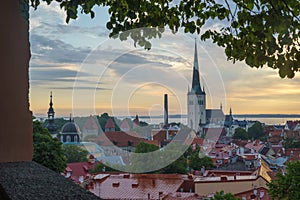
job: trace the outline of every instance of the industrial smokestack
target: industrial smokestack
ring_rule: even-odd
[[[168,94],[164,94],[164,126],[166,126],[167,128],[168,124]]]

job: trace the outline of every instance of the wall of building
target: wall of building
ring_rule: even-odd
[[[32,160],[32,154],[33,150],[32,143],[32,115],[29,109],[28,95],[29,91],[28,71],[30,55],[29,39],[28,8],[27,4],[20,5],[18,0],[5,0],[1,2],[0,23],[1,30],[0,33],[0,53],[1,57],[0,90],[1,97],[0,104],[1,117],[0,146],[0,162],[24,161],[28,161]]]
[[[199,95],[197,96],[196,94],[188,93],[187,98],[188,116],[187,123],[188,121],[188,126],[196,131],[198,131],[199,123],[205,124],[206,122],[206,102],[205,95]]]
[[[195,193],[202,196],[202,195],[206,195],[217,192],[222,191],[226,193],[230,193],[235,194],[254,189],[254,187],[262,187],[267,188],[266,183],[266,182],[263,178],[259,177],[258,179],[254,180],[240,181],[214,182],[199,182],[195,183]]]

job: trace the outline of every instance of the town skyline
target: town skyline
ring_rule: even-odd
[[[161,39],[151,40],[153,50],[147,51],[140,48],[134,48],[131,41],[122,42],[118,40],[107,39],[108,33],[105,27],[107,15],[102,13],[105,9],[96,9],[96,19],[90,20],[88,16],[81,15],[78,20],[66,24],[64,14],[57,5],[51,3],[50,7],[43,5],[36,11],[31,10],[30,37],[32,56],[30,67],[30,107],[34,115],[45,115],[48,108],[50,91],[52,91],[56,116],[69,116],[74,102],[74,81],[79,79],[75,88],[81,95],[90,90],[95,91],[95,111],[78,104],[78,112],[81,108],[83,112],[79,115],[100,114],[106,112],[112,115],[136,114],[143,115],[163,115],[163,93],[169,93],[169,114],[186,114],[186,96],[188,85],[191,85],[194,44],[194,36],[180,33],[174,35],[166,32]],[[208,93],[208,108],[218,108],[222,102],[224,113],[228,113],[231,106],[234,114],[300,114],[299,92],[298,87],[300,81],[297,73],[294,79],[282,79],[278,77],[278,72],[266,67],[259,69],[252,69],[241,62],[233,63],[226,60],[223,50],[210,43],[197,40],[200,71],[200,81]],[[76,78],[77,72],[89,63],[86,58],[91,52],[104,57],[110,52],[114,52],[120,55],[119,59],[113,61],[106,73],[111,76],[105,76],[100,82],[89,82],[90,77],[81,71],[81,75],[86,75],[84,79]],[[117,94],[121,94],[123,88],[116,84],[121,78],[123,87],[132,87],[133,94],[126,97],[125,105],[117,101],[122,98],[118,97],[110,98]],[[175,85],[168,85],[160,80],[164,77],[168,77],[171,83],[179,79],[185,84]],[[144,75],[154,73],[158,80],[152,81]],[[129,46],[125,53],[121,47]],[[90,58],[91,60],[99,63],[99,60]]]

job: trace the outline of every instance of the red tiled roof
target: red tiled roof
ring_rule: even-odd
[[[82,176],[84,178],[89,174],[88,170],[92,169],[95,165],[96,166],[99,162],[96,161],[95,163],[85,162],[68,163],[66,168],[65,171],[66,172],[71,172],[71,176],[70,178],[76,182],[78,182],[80,176]]]
[[[121,124],[120,126],[121,130],[129,130],[130,128],[130,127],[126,119],[124,119]]]
[[[152,144],[158,146],[159,146],[159,141],[157,140],[145,140],[144,142],[148,144]]]
[[[195,137],[192,143],[193,144],[202,145],[204,141],[204,139],[202,138]]]
[[[137,134],[132,133],[130,134],[126,132],[120,131],[113,131],[115,132],[109,131],[111,132],[106,132],[93,140],[101,146],[111,146],[114,142],[116,146],[121,147],[127,147],[130,141],[131,146],[135,147],[138,143],[143,142],[147,142],[152,143],[157,145],[157,140],[151,142],[143,138],[137,136]]]
[[[106,123],[105,128],[115,128],[115,125],[112,118],[111,117],[109,118],[108,119]]]
[[[282,155],[284,155],[288,157],[289,157],[288,162],[291,161],[295,161],[300,160],[300,148],[292,148],[288,149],[285,149],[285,154]]]
[[[282,132],[282,130],[276,130],[269,132],[269,136],[273,137],[276,136],[281,136]]]
[[[208,155],[209,157],[213,157],[217,159],[229,159],[229,153],[222,150],[223,149],[217,148],[212,148]]]
[[[83,127],[83,130],[98,130],[98,126],[97,123],[92,115],[91,115],[86,122]]]
[[[150,199],[159,199],[159,195],[166,195],[170,193],[176,193],[180,187],[183,182],[183,175],[167,174],[131,174],[124,177],[124,174],[114,175],[111,174],[107,179],[100,183],[96,180],[93,189],[90,189],[90,191],[104,199],[148,199],[148,194],[150,197]]]
[[[287,120],[286,125],[289,130],[293,130],[297,125],[298,123],[299,125],[300,121],[298,120],[294,121],[288,121]]]
[[[163,142],[166,138],[167,131],[165,130],[161,130],[155,133],[154,131],[152,131],[153,137],[154,140],[158,140],[159,142]]]
[[[260,149],[261,149],[266,145],[262,143],[258,140],[254,140],[256,141],[251,141],[245,145],[245,148],[252,149],[257,153],[258,153]]]
[[[234,138],[233,143],[240,147],[245,147],[245,145],[249,142],[246,140],[235,139]]]

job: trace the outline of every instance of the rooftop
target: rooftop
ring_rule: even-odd
[[[11,163],[0,163],[0,199],[41,199],[45,200],[62,199],[89,200],[95,200],[100,198],[82,188],[73,182],[69,180],[49,169],[45,167],[34,162],[15,162]]]
[[[165,196],[171,193],[174,194],[180,189],[185,177],[187,180],[187,176],[183,175],[171,174],[109,174],[105,175],[105,174],[95,176],[95,183],[94,187],[90,191],[97,195],[104,199],[159,199],[159,197]],[[187,196],[193,196],[192,193]],[[101,179],[105,179],[104,181]]]

